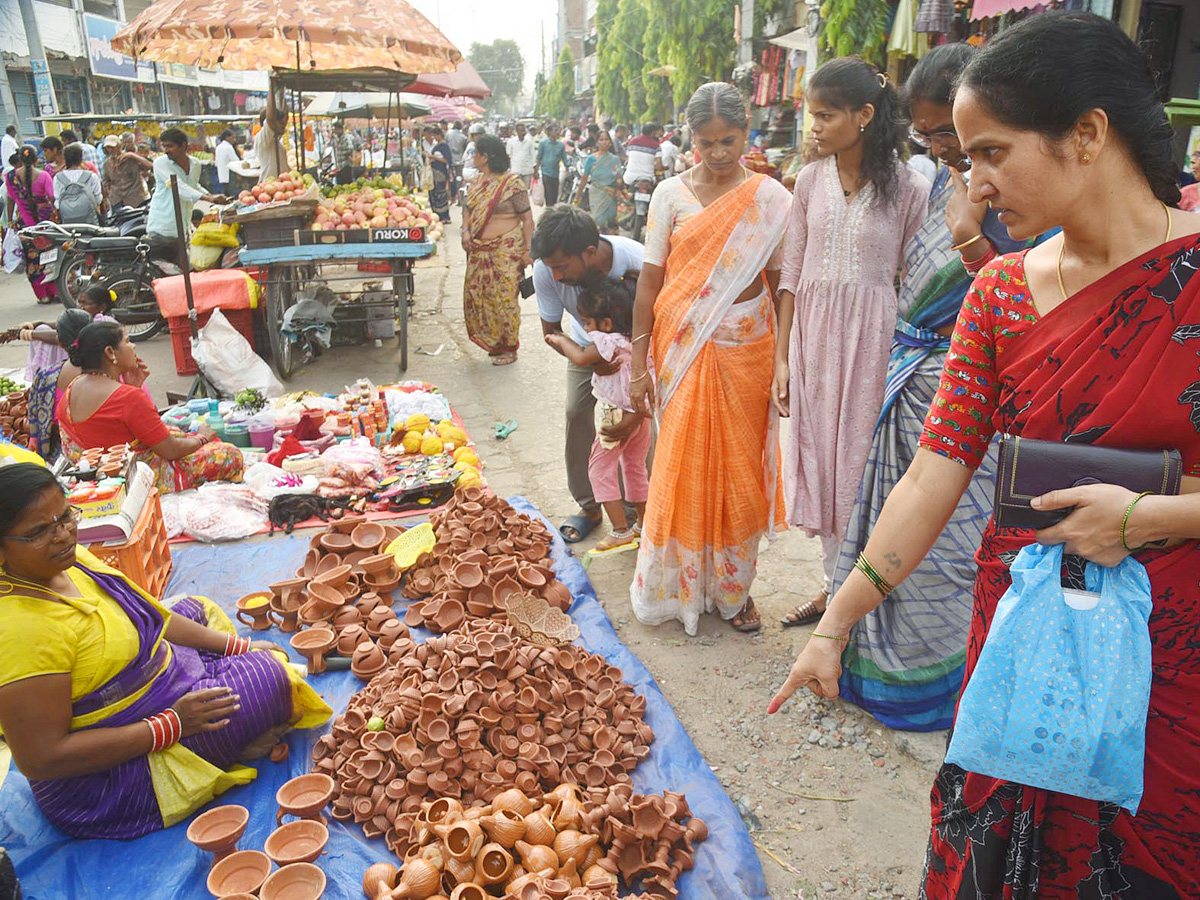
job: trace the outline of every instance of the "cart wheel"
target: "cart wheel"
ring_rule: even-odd
[[[406,372],[408,365],[408,333],[409,311],[409,283],[408,276],[403,273],[394,277],[394,287],[397,295],[399,312],[399,329],[398,333],[400,356],[400,372]]]
[[[267,306],[266,325],[271,353],[276,371],[282,380],[287,380],[291,377],[293,369],[293,343],[282,334],[282,327],[285,313],[294,303],[293,287],[289,269],[269,267],[266,288],[266,302]]]

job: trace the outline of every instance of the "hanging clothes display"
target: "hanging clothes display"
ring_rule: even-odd
[[[920,6],[916,16],[913,28],[915,32],[943,34],[951,30],[954,14],[954,0],[921,0]],[[981,0],[976,0],[977,5]]]

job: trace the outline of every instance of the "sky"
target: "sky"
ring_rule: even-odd
[[[445,36],[466,56],[473,42],[486,43],[503,38],[515,39],[521,48],[525,61],[525,92],[531,91],[539,64],[544,29],[546,53],[551,53],[557,26],[557,0],[408,0],[412,5],[438,26]],[[487,80],[486,72],[482,77]]]

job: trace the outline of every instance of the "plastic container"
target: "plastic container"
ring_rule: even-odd
[[[243,422],[236,423],[227,423],[224,430],[224,440],[228,443],[240,448],[248,448],[252,447],[248,424]]]
[[[195,398],[187,401],[186,406],[187,410],[194,414],[200,414],[207,413],[209,409],[209,401],[204,398]]]
[[[265,450],[271,450],[273,446],[273,439],[275,431],[275,419],[269,415],[260,414],[251,418],[249,422],[249,434],[251,446]]]

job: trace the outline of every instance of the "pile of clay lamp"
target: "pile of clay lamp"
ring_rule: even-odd
[[[330,775],[338,782],[333,804],[334,819],[358,821],[368,837],[385,836],[389,848],[402,858],[414,841],[418,814],[424,801],[448,796],[469,806],[486,803],[511,786],[535,795],[566,781],[579,784],[599,803],[615,785],[630,783],[630,772],[648,755],[654,732],[644,721],[645,699],[622,680],[621,670],[577,646],[542,647],[519,638],[510,627],[485,619],[471,619],[454,632],[417,643],[401,637],[392,645],[392,663],[349,700],[346,712],[336,718],[330,732],[313,746],[314,771]]]
[[[391,593],[399,586],[400,574],[393,556],[382,551],[402,532],[397,528],[366,521],[364,517],[346,517],[313,536],[311,546],[295,578],[270,584],[270,609],[276,623],[284,632],[295,632],[290,645],[307,660],[309,673],[316,674],[326,670],[326,657],[333,652],[351,658],[351,671],[366,681],[386,667],[388,652],[398,639],[408,637],[408,630],[391,608]]]
[[[94,470],[100,478],[111,478],[123,475],[128,467],[132,453],[130,448],[126,443],[105,448],[89,448],[81,453],[78,463],[78,468]]]
[[[23,447],[28,447],[30,436],[28,421],[28,389],[8,393],[0,397],[0,432],[10,441]]]
[[[500,896],[523,900],[557,900],[564,897],[594,898],[615,897],[618,885],[638,886],[648,898],[676,898],[678,877],[693,866],[695,844],[708,837],[705,822],[692,816],[683,794],[634,795],[628,784],[618,785],[597,802],[574,785],[565,782],[549,792],[533,798],[516,788],[500,792],[488,805],[464,807],[459,800],[444,797],[422,804],[416,820],[414,840],[406,852],[402,871],[387,863],[372,865],[363,876],[363,891],[370,900],[420,900],[448,894],[456,900],[483,900]]]
[[[406,579],[403,595],[414,602],[407,609],[404,621],[410,627],[424,627],[438,634],[453,630],[468,616],[506,622],[505,600],[513,593],[528,592],[544,599],[552,606],[565,611],[571,603],[570,589],[555,579],[549,552],[552,539],[544,523],[515,511],[511,505],[475,486],[459,490],[443,509],[429,517],[438,539],[432,551],[419,557]]]

